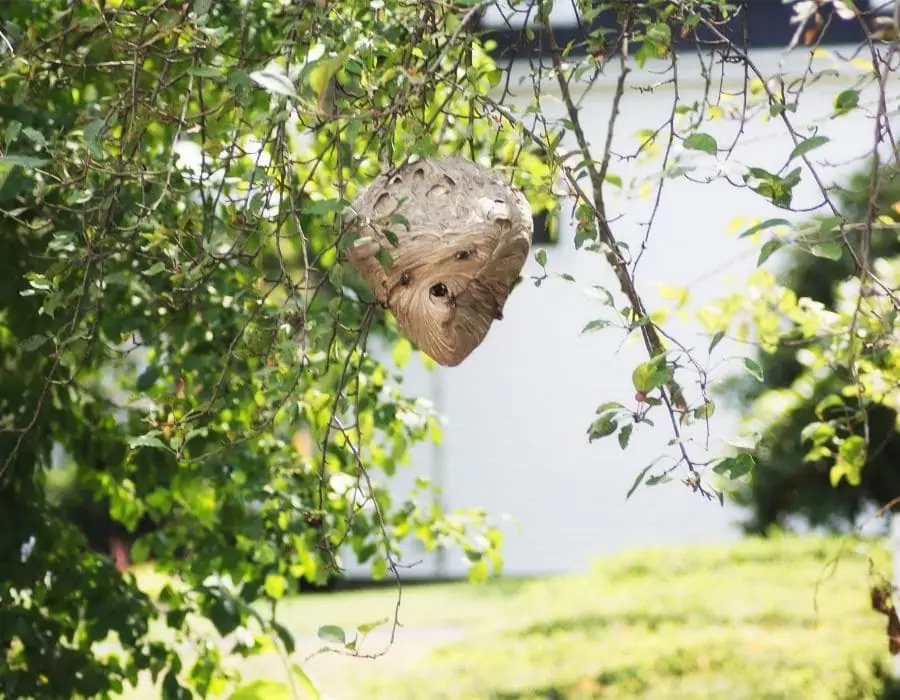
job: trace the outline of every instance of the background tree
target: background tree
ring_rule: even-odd
[[[815,391],[808,395],[798,390],[808,369],[800,360],[802,348],[810,343],[795,331],[780,339],[774,352],[758,352],[756,357],[764,378],[762,383],[746,376],[736,377],[724,388],[736,406],[747,406],[750,418],[766,413],[770,416],[752,453],[756,466],[747,482],[738,486],[732,494],[734,501],[749,508],[750,516],[744,526],[748,532],[763,534],[773,525],[784,526],[792,516],[811,526],[846,529],[870,506],[882,507],[900,495],[900,475],[895,467],[900,456],[896,410],[882,404],[866,406],[869,439],[876,447],[868,456],[858,484],[852,485],[845,480],[832,484],[828,459],[806,460],[809,445],[804,438],[804,427],[818,421],[817,407],[824,398],[847,387],[852,380],[842,368],[831,368],[817,379]],[[811,299],[835,311],[837,286],[858,272],[850,254],[845,252],[836,260],[818,257],[799,249],[787,251],[779,277],[782,284],[799,298]],[[838,195],[844,220],[858,224],[867,221],[873,177],[869,166],[855,175]],[[881,169],[875,216],[884,220],[896,216],[900,192],[900,179],[896,165],[891,164]],[[875,258],[893,258],[900,254],[900,245],[894,227],[874,231],[869,252]]]

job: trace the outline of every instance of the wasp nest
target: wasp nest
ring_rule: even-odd
[[[406,336],[439,364],[456,367],[480,345],[494,320],[502,319],[504,305],[528,255],[532,237],[532,214],[526,198],[499,174],[490,172],[463,158],[454,157],[438,160],[420,160],[379,175],[353,202],[349,228],[357,238],[348,248],[349,260],[367,282],[377,301],[389,308]],[[392,262],[386,264],[380,248],[389,254]]]

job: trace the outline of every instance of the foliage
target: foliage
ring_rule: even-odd
[[[403,596],[409,648],[363,668],[351,661],[320,656],[309,665],[312,676],[323,678],[323,689],[336,697],[363,697],[399,699],[502,698],[682,698],[874,698],[885,679],[880,678],[890,659],[879,616],[871,610],[865,588],[869,575],[868,555],[882,568],[888,556],[877,542],[845,539],[779,537],[750,539],[731,545],[640,550],[598,560],[586,574],[537,579],[504,579],[474,589],[463,584],[409,587]],[[292,604],[298,627],[342,613],[350,620],[365,611],[387,610],[392,602],[388,591],[332,594]],[[455,639],[434,639],[436,630],[453,631]],[[431,649],[424,657],[418,650],[423,645]]]
[[[0,679],[4,694],[16,697],[107,697],[149,670],[166,697],[219,694],[230,685],[216,638],[249,629],[231,654],[253,654],[272,642],[290,654],[295,642],[277,621],[277,601],[300,580],[319,582],[339,571],[341,555],[371,563],[373,577],[399,576],[398,544],[413,536],[430,548],[459,545],[469,557],[476,580],[499,568],[499,536],[481,512],[444,513],[433,505],[425,479],[407,501],[394,501],[384,486],[417,440],[440,439],[440,426],[427,405],[402,393],[399,376],[367,351],[368,330],[400,345],[392,321],[367,304],[361,287],[341,261],[336,213],[382,164],[409,156],[471,149],[473,156],[517,164],[516,180],[531,191],[537,210],[546,199],[547,166],[504,130],[473,128],[467,91],[484,90],[494,79],[494,66],[476,43],[446,40],[465,31],[463,10],[397,3],[349,3],[329,9],[265,3],[70,3],[13,1],[0,10],[13,50],[0,57],[0,213],[5,252],[0,265],[0,348],[4,362],[0,392],[0,555],[6,573],[0,586]],[[79,490],[104,503],[112,518],[130,530],[149,518],[154,527],[133,547],[135,561],[151,558],[187,585],[166,588],[152,601],[87,548],[83,536],[47,501],[46,482],[54,445],[64,448]],[[199,653],[192,667],[183,669],[178,646],[147,637],[153,620],[160,620]],[[112,635],[126,654],[98,655],[96,645]],[[316,450],[297,450],[295,437],[305,430]],[[212,634],[191,623],[196,617],[212,622]],[[268,600],[264,613],[251,605]]]
[[[900,478],[895,468],[898,444],[895,408],[874,400],[865,407],[869,443],[879,447],[868,455],[856,486],[843,479],[834,487],[829,476],[831,463],[819,455],[807,461],[808,445],[804,444],[803,430],[820,431],[817,406],[833,393],[844,391],[852,379],[836,368],[819,369],[801,362],[810,358],[800,349],[809,345],[799,333],[781,336],[773,352],[758,352],[757,360],[764,374],[764,382],[741,378],[728,388],[734,400],[748,407],[748,418],[762,435],[752,453],[756,464],[751,480],[737,487],[731,496],[739,503],[750,506],[752,515],[744,527],[755,532],[763,532],[773,525],[784,525],[786,517],[799,516],[810,525],[840,527],[853,524],[869,505],[885,506],[900,494]],[[835,261],[794,250],[779,274],[780,283],[798,299],[807,298],[831,312],[836,311],[836,293],[854,272],[854,263],[848,254]],[[871,183],[871,169],[859,173],[840,194],[842,215],[846,221],[862,223],[866,221]],[[881,169],[876,217],[884,222],[896,215],[895,203],[900,200],[900,183],[895,165]],[[873,231],[870,254],[875,259],[895,259],[900,253],[900,244],[894,230],[887,228]],[[811,391],[806,391],[813,373],[817,376]]]

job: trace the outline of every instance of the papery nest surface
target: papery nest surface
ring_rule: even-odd
[[[403,333],[436,362],[445,366],[457,366],[481,344],[494,321],[501,319],[507,298],[524,265],[531,244],[533,229],[531,208],[523,193],[509,184],[503,176],[458,156],[408,163],[379,175],[352,203],[352,214],[344,221],[355,238],[348,247],[348,258],[368,284],[378,302],[390,309]],[[381,249],[391,257],[386,261]]]

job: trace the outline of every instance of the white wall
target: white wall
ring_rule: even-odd
[[[735,508],[707,502],[677,482],[639,490],[627,504],[624,496],[638,471],[665,451],[671,433],[660,413],[656,429],[639,428],[624,453],[613,437],[588,445],[585,431],[598,404],[610,400],[632,401],[631,369],[645,357],[637,343],[620,348],[623,333],[614,329],[580,337],[584,323],[605,313],[603,307],[580,290],[583,285],[604,284],[618,295],[618,288],[602,256],[574,250],[571,227],[564,220],[559,244],[547,247],[548,269],[572,274],[579,283],[547,282],[540,289],[524,282],[509,298],[502,321],[495,324],[481,347],[460,366],[427,373],[419,367],[405,376],[407,391],[432,398],[448,420],[443,448],[417,448],[412,467],[395,482],[399,493],[416,474],[431,475],[444,486],[446,507],[483,507],[493,514],[510,514],[521,523],[521,531],[509,527],[505,551],[507,574],[551,573],[582,569],[596,556],[636,546],[723,541],[737,537]],[[727,232],[736,216],[767,218],[786,215],[749,190],[736,188],[723,181],[697,185],[682,178],[666,183],[656,224],[636,280],[650,309],[660,305],[659,284],[690,286],[694,306],[728,293],[755,268],[758,246]],[[803,132],[814,123],[832,142],[812,153],[814,163],[838,164],[818,170],[831,182],[860,166],[848,160],[862,156],[873,140],[872,120],[861,112],[831,120],[833,96],[859,73],[840,65],[841,76],[808,88],[793,122]],[[613,151],[622,154],[635,151],[634,131],[664,124],[672,106],[672,86],[658,86],[651,95],[628,90],[613,142]],[[777,172],[793,146],[782,122],[748,122],[733,159]],[[610,187],[607,196],[615,234],[637,251],[652,207],[652,198],[625,199]],[[589,95],[583,117],[597,154],[602,152],[616,75],[613,70]],[[684,103],[703,98],[696,58],[687,53],[681,60],[680,96]],[[807,52],[796,52],[786,59],[779,52],[765,50],[752,55],[767,75],[784,60],[784,71],[795,73],[806,68]],[[735,432],[738,417],[721,406],[711,421],[711,449],[715,454]],[[708,342],[695,323],[680,323],[674,318],[665,328],[704,358]],[[406,575],[464,574],[461,554],[451,552],[442,565],[432,556]],[[822,201],[807,172],[793,201],[796,208],[815,207]],[[724,144],[739,126],[734,122],[711,122],[703,128]],[[630,85],[659,83],[661,63],[630,76]],[[724,340],[716,350],[716,359],[745,356],[753,351]],[[744,69],[731,65],[722,86],[740,95]],[[561,106],[550,85],[545,103],[547,116],[559,116]],[[633,163],[614,162],[611,170],[624,178],[636,171]],[[530,81],[518,88],[520,105],[528,101]],[[739,360],[721,368],[713,377],[739,370]],[[539,267],[530,259],[524,274],[536,274]],[[820,70],[831,62],[827,57],[813,63]],[[861,103],[872,104],[875,93],[868,92]],[[891,109],[896,106],[896,88],[891,87]]]

